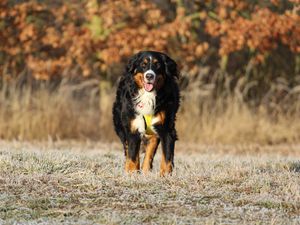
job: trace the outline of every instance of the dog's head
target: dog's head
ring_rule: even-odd
[[[135,82],[139,89],[144,88],[145,91],[150,92],[154,90],[158,90],[164,86],[166,82],[172,79],[178,78],[177,63],[169,57],[163,53],[151,51],[142,51],[133,56],[129,61],[127,68],[127,73],[132,76]]]

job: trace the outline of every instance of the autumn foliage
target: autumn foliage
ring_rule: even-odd
[[[299,142],[300,82],[300,0],[266,0],[262,1],[244,0],[153,0],[116,0],[112,1],[98,0],[0,0],[0,138],[28,140],[53,138],[90,139],[114,140],[111,122],[111,105],[115,96],[114,87],[129,57],[140,50],[155,50],[165,52],[175,59],[180,67],[181,104],[177,125],[180,140],[213,143],[241,143],[245,142],[274,143],[290,143]]]
[[[97,0],[73,1],[22,1],[2,0],[0,4],[0,74],[8,79],[18,76],[22,72],[26,71],[38,79],[47,80],[56,77],[81,76],[88,77],[92,76],[107,79],[119,76],[123,64],[127,61],[129,56],[140,50],[147,49],[162,51],[171,55],[179,64],[184,74],[191,78],[199,75],[203,67],[208,66],[211,74],[219,68],[233,76],[237,73],[242,77],[250,64],[252,68],[261,68],[266,76],[285,76],[294,77],[299,74],[300,32],[299,0],[282,1],[278,0],[262,1],[229,0],[199,1],[170,0],[156,1],[134,1],[128,0],[106,1]],[[284,62],[279,70],[273,71],[268,70],[280,60]]]

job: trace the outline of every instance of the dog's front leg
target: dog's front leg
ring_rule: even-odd
[[[145,174],[149,172],[152,168],[153,159],[156,152],[157,148],[159,144],[159,139],[156,135],[152,135],[148,137],[145,154],[144,160],[142,165],[142,169]]]
[[[167,174],[171,174],[174,166],[174,156],[175,140],[170,133],[164,133],[166,134],[162,134],[160,138],[161,138],[162,146],[162,157],[160,169],[160,175],[163,176]]]
[[[138,171],[140,168],[139,152],[141,140],[140,135],[137,133],[133,133],[135,134],[129,134],[128,137],[128,147],[126,152],[126,156],[125,171],[130,173],[131,172]]]
[[[174,152],[176,137],[176,132],[175,128],[168,128],[168,127],[165,123],[166,115],[165,111],[160,111],[162,112],[157,113],[155,117],[152,122],[152,125],[158,134],[162,144],[162,157],[160,169],[160,175],[163,176],[166,174],[171,174],[172,171],[174,166]]]

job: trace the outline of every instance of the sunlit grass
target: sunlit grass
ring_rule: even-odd
[[[239,146],[224,147],[220,146],[202,146],[184,151],[184,143],[179,144],[175,159],[176,168],[172,176],[163,178],[159,176],[159,170],[160,150],[155,160],[154,171],[146,175],[140,174],[128,175],[123,172],[124,157],[119,145],[92,143],[81,144],[67,143],[37,143],[33,144],[18,142],[0,142],[0,223],[18,222],[25,223],[77,223],[88,224],[93,223],[116,224],[120,223],[127,224],[155,223],[174,224],[190,223],[194,224],[233,223],[243,224],[256,223],[267,223],[282,224],[299,222],[300,198],[299,173],[294,165],[299,166],[299,152],[291,151],[286,152],[285,147],[274,147],[274,153],[268,154],[264,147],[256,146],[257,151],[254,155],[253,147]],[[234,153],[242,151],[243,155]]]

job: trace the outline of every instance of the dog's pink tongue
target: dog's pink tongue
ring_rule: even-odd
[[[153,87],[153,84],[149,83],[145,83],[144,86],[145,90],[149,92],[152,91]]]

